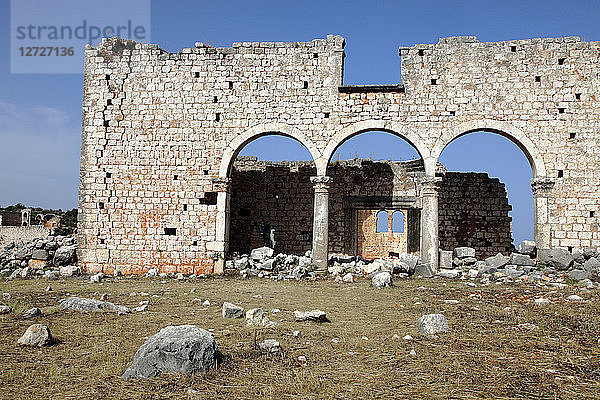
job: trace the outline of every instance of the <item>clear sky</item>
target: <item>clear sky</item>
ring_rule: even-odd
[[[192,46],[198,40],[217,46],[228,46],[235,41],[307,41],[330,34],[340,34],[346,39],[345,84],[398,83],[400,79],[398,46],[437,42],[440,37],[475,34],[481,42],[542,37],[581,36],[588,40],[600,40],[600,1],[524,1],[309,1],[197,1],[151,1],[151,41],[172,52]],[[11,74],[9,53],[10,39],[10,0],[0,0],[0,87],[0,205],[5,206],[19,202],[35,206],[66,209],[76,207],[77,197],[81,120],[82,74]],[[491,134],[465,136],[454,142],[443,152],[441,161],[451,170],[484,171],[506,183],[512,205],[516,241],[532,237],[532,200],[529,185],[531,170],[523,154],[510,141]],[[385,159],[408,159],[412,152],[398,138],[380,134],[368,139],[357,137],[340,148],[340,158],[357,155]],[[269,158],[285,155],[289,159],[303,159],[302,153],[294,145],[281,147],[275,139],[277,154],[273,155],[273,140],[263,140],[243,151]],[[70,9],[56,5],[56,14],[68,14]]]

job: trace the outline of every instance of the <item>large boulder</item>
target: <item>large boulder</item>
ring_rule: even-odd
[[[420,333],[425,334],[430,334],[443,333],[448,331],[449,329],[448,323],[444,315],[440,314],[427,314],[419,318],[418,323],[418,329]]]
[[[250,257],[254,262],[262,264],[263,263],[268,259],[273,257],[274,250],[268,247],[261,247],[259,248],[253,249],[251,252]]]
[[[132,311],[127,307],[114,304],[110,302],[86,298],[70,297],[60,302],[60,310],[72,310],[92,312],[110,311],[114,311],[120,314],[129,313]]]
[[[244,309],[241,307],[229,302],[224,302],[222,306],[222,317],[225,318],[243,318],[244,316]]]
[[[80,269],[78,266],[74,265],[70,265],[68,266],[64,266],[60,267],[59,272],[61,276],[65,277],[69,277],[80,274]]]
[[[560,271],[564,271],[569,269],[573,263],[574,260],[572,256],[569,251],[559,248],[554,249],[543,249],[538,251],[538,256],[540,262],[548,266],[556,269]]]
[[[533,260],[530,256],[518,253],[512,253],[510,257],[509,264],[513,265],[522,266],[535,266],[535,260]]]
[[[375,288],[382,288],[391,286],[392,282],[392,277],[389,271],[382,271],[381,272],[375,273],[372,278],[372,286]]]
[[[589,248],[584,248],[583,252],[584,256],[586,259],[593,258],[598,258],[599,254],[597,249],[596,248],[588,247]]]
[[[419,257],[415,255],[406,253],[401,253],[397,259],[393,260],[392,265],[392,273],[402,273],[413,274],[417,265],[419,261]]]
[[[580,281],[585,279],[589,279],[591,274],[590,271],[579,269],[574,269],[570,271],[569,271],[567,275],[568,278],[575,281]]]
[[[29,326],[25,333],[18,340],[18,344],[24,346],[32,346],[39,347],[48,346],[53,344],[53,339],[49,329],[47,326],[40,324],[36,324]]]
[[[433,272],[431,268],[428,264],[418,264],[415,269],[415,273],[414,275],[418,277],[431,278],[434,276]]]
[[[181,325],[179,326],[168,326],[162,329],[156,334],[150,337],[136,352],[132,363],[121,376],[125,379],[148,378],[157,376],[163,373],[195,373],[206,372],[215,367],[219,356],[217,345],[211,333],[194,325]]]
[[[54,254],[53,263],[56,266],[62,266],[74,264],[76,260],[76,255],[77,245],[70,245],[68,246],[63,246],[58,248]]]
[[[600,270],[600,262],[597,258],[593,257],[591,257],[583,264],[583,268],[587,271],[590,272],[594,272]]]

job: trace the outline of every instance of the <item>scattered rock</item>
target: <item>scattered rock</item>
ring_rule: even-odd
[[[572,256],[568,251],[568,250],[557,248],[548,250],[546,249],[539,250],[538,255],[540,262],[548,266],[556,269],[560,271],[567,271],[572,264],[574,260]]]
[[[205,300],[203,303],[203,306],[207,307],[211,305],[210,301],[209,300]]]
[[[462,271],[459,269],[449,269],[451,270],[445,269],[447,270],[439,270],[436,274],[436,276],[443,278],[453,279],[458,277],[462,275]]]
[[[76,255],[77,245],[75,244],[70,246],[63,246],[57,249],[54,254],[53,263],[56,266],[62,266],[71,265],[76,262]]]
[[[354,278],[352,274],[353,273],[346,273],[342,278],[342,282],[345,283],[352,283],[354,282]]]
[[[222,306],[222,317],[225,318],[243,318],[244,316],[244,309],[241,307],[228,302],[224,302]]]
[[[24,318],[30,318],[34,317],[41,316],[43,315],[42,311],[39,308],[35,307],[34,307],[25,312],[22,316]]]
[[[582,301],[583,299],[583,298],[577,295],[571,295],[567,297],[567,301]]]
[[[60,310],[71,310],[95,312],[106,311],[114,311],[120,314],[129,313],[131,312],[129,308],[124,306],[118,305],[112,304],[114,303],[94,299],[74,297],[70,297],[60,302]]]
[[[269,320],[268,316],[264,312],[261,308],[254,308],[246,311],[246,322],[247,326],[271,327],[277,326],[278,324]]]
[[[262,342],[258,344],[258,345],[260,349],[263,353],[272,354],[276,354],[280,352],[281,350],[280,344],[277,340],[273,339],[267,339]]]
[[[5,314],[7,314],[11,312],[12,310],[13,309],[9,306],[4,305],[0,305],[0,315]]]
[[[433,272],[431,268],[428,264],[420,264],[416,266],[415,271],[415,276],[419,276],[425,278],[432,278],[433,276]]]
[[[536,244],[534,241],[524,240],[525,241],[521,242],[518,248],[518,253],[526,255],[532,257],[536,257]]]
[[[474,248],[466,247],[458,247],[454,249],[454,257],[461,259],[464,258],[471,257],[475,257],[475,250]]]
[[[392,277],[390,273],[386,271],[380,271],[382,272],[375,273],[372,278],[372,286],[375,288],[382,288],[391,286],[392,282]]]
[[[136,312],[143,312],[148,310],[148,304],[144,304],[138,307],[133,308],[133,311]]]
[[[569,271],[567,275],[568,278],[572,280],[579,281],[590,278],[590,272],[586,270],[574,269],[570,271]]]
[[[136,353],[132,363],[121,377],[125,379],[146,378],[155,377],[162,373],[192,373],[207,372],[211,369],[216,367],[219,356],[217,345],[211,333],[194,325],[182,325],[178,326],[167,326],[151,337],[142,345]]]
[[[486,258],[485,261],[488,267],[493,268],[496,270],[504,267],[509,263],[509,259],[501,254],[502,253],[499,253],[494,256]]]
[[[95,274],[90,277],[90,283],[100,283],[102,279],[103,279],[105,275],[101,272],[96,274]]]
[[[274,250],[268,247],[260,247],[262,248],[257,248],[252,250],[250,256],[250,257],[254,262],[263,264],[265,261],[273,256]]]
[[[306,321],[325,322],[330,322],[326,315],[326,312],[316,309],[315,310],[304,312],[296,310],[294,313],[295,320],[298,322]]]
[[[80,274],[80,270],[78,266],[72,265],[68,265],[70,266],[64,266],[59,269],[59,272],[61,276],[66,277],[71,277],[75,275],[79,275]]]
[[[535,266],[536,262],[532,258],[527,255],[516,253],[512,253],[510,257],[509,264],[513,265],[522,266]]]
[[[448,323],[445,316],[441,314],[427,314],[420,317],[417,324],[419,332],[423,334],[428,334],[443,333],[448,331],[449,329]]]
[[[452,269],[453,267],[453,253],[452,251],[440,250],[439,255],[439,268],[444,269]]]
[[[547,299],[543,298],[538,298],[534,300],[534,303],[538,305],[549,305],[550,303],[551,302]]]
[[[30,346],[39,347],[48,346],[53,344],[53,339],[49,329],[47,326],[40,324],[35,324],[28,327],[28,328],[21,338],[18,339],[18,344],[25,346]]]

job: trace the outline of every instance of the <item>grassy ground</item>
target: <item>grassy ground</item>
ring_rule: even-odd
[[[345,286],[330,281],[308,282],[273,282],[261,280],[215,279],[191,281],[168,281],[122,278],[93,285],[81,280],[50,281],[54,291],[44,292],[48,282],[43,280],[0,282],[0,292],[9,292],[13,297],[3,303],[13,306],[15,312],[0,317],[0,399],[36,398],[63,399],[365,399],[370,398],[427,399],[600,399],[600,297],[597,292],[581,293],[578,287],[571,286],[560,290],[527,286],[491,286],[483,288],[470,287],[459,281],[419,280],[396,281],[392,289],[374,290],[365,279]],[[164,375],[150,380],[124,381],[119,378],[144,340],[168,324],[195,324],[206,329],[211,329],[225,358],[217,371],[195,376]],[[57,302],[69,294],[96,298],[106,292],[110,301],[132,307],[144,300],[151,302],[147,312],[120,316],[110,313],[90,314],[58,311]],[[246,308],[281,309],[271,319],[280,323],[280,327],[265,329],[246,328],[244,320],[223,320],[220,314],[222,301],[230,301]],[[61,344],[41,349],[17,347],[16,341],[31,323],[46,323]],[[416,323],[421,314],[442,312],[448,319],[452,332],[432,337],[417,334]],[[332,323],[293,322],[293,310],[325,309]],[[261,355],[254,343],[269,338],[278,339],[285,353],[277,357]],[[21,319],[18,314],[33,306],[41,307],[46,315],[29,321]],[[554,302],[546,306],[532,305],[531,298],[543,295]],[[585,302],[571,303],[564,299],[572,293],[581,294]],[[528,330],[518,326],[524,323],[535,324],[540,330]],[[205,307],[193,298],[210,299],[211,306]],[[394,339],[393,334],[414,336],[414,340]],[[143,292],[150,296],[130,296],[131,292]],[[292,335],[294,329],[303,332],[299,339]],[[459,304],[447,304],[443,300],[459,300]],[[299,356],[306,356],[306,363],[298,362]]]

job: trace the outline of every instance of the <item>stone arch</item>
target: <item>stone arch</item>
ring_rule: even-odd
[[[317,170],[319,174],[326,175],[327,166],[334,153],[339,147],[343,143],[347,140],[361,133],[369,131],[381,131],[391,133],[405,140],[415,148],[425,163],[426,169],[432,164],[427,161],[431,158],[429,149],[420,137],[415,133],[410,131],[406,131],[402,125],[388,120],[366,120],[357,122],[345,127],[339,131],[330,139],[328,144],[323,153],[323,157],[315,161],[317,165]],[[432,166],[435,167],[435,162]]]
[[[219,178],[225,178],[229,177],[233,163],[238,154],[243,148],[247,144],[260,137],[270,135],[281,135],[294,139],[308,149],[316,165],[317,160],[321,158],[321,154],[312,141],[304,134],[295,127],[282,123],[268,123],[254,126],[248,129],[237,136],[230,142],[224,151],[219,170]]]
[[[446,130],[437,140],[431,152],[431,158],[437,162],[443,150],[452,142],[456,139],[466,134],[478,131],[490,132],[498,134],[507,138],[517,145],[526,156],[531,166],[534,178],[546,177],[546,168],[541,154],[535,145],[520,128],[506,122],[502,121],[486,119],[477,119],[464,122]]]

